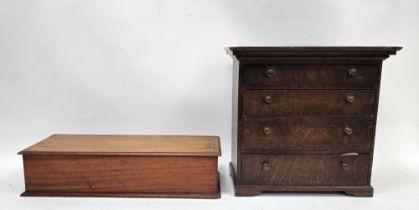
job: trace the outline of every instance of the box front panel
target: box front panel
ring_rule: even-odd
[[[217,157],[205,157],[149,156],[99,156],[37,155],[25,155],[24,159],[26,190],[28,192],[87,193],[128,193],[133,192],[156,193],[216,193],[218,189],[217,164]]]

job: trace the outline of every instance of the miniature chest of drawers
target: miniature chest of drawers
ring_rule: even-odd
[[[265,192],[341,192],[355,196],[373,196],[373,190],[370,183],[377,112],[382,61],[397,52],[401,47],[231,47],[226,50],[233,57],[233,112],[232,161],[230,165],[230,173],[233,178],[236,196],[256,195]]]
[[[221,154],[219,138],[212,136],[150,136],[128,135],[54,135],[20,152],[23,156],[24,165],[25,191],[21,196],[100,196],[123,197],[171,197],[194,198],[220,198],[220,192],[217,167],[218,163],[218,158]]]

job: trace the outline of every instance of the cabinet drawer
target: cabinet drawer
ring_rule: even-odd
[[[374,89],[377,87],[379,74],[379,67],[375,65],[292,65],[257,65],[253,66],[248,66],[244,67],[244,82],[246,87],[252,89]]]
[[[246,90],[243,95],[243,109],[245,115],[265,115],[286,116],[311,115],[334,116],[369,117],[373,117],[374,115],[376,95],[376,91],[372,90]]]
[[[243,120],[243,141],[242,152],[255,152],[264,151],[269,152],[288,151],[347,151],[368,152],[370,147],[373,129],[373,121],[370,119],[326,118],[318,118],[314,119],[308,118],[302,118],[298,119],[290,118],[251,119],[250,119],[248,118]]]
[[[369,155],[361,155],[348,153],[341,155],[243,155],[243,180],[245,184],[260,185],[300,186],[360,186],[368,184],[368,173],[370,159]]]

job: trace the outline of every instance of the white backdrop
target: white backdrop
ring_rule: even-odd
[[[242,209],[246,208],[269,209],[352,209],[357,208],[380,209],[419,209],[419,176],[419,69],[419,0],[353,0],[349,1],[319,0],[294,1],[290,0],[140,0],[0,0],[0,209],[138,209],[142,207],[149,209]],[[355,198],[341,195],[317,194],[267,194],[255,197],[234,197],[227,164],[230,159],[232,64],[231,58],[225,54],[224,47],[242,45],[291,46],[353,45],[404,46],[403,50],[384,62],[372,182],[376,192],[374,198]],[[53,133],[153,134],[184,134],[217,135],[221,137],[223,155],[219,162],[222,176],[222,199],[215,200],[94,198],[22,198],[18,196],[24,189],[22,163],[16,152]]]

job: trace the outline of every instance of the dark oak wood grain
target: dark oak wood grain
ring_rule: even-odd
[[[231,173],[235,186],[235,195],[240,196],[256,195],[264,192],[341,192],[355,196],[373,196],[373,189],[370,184],[374,147],[382,61],[397,52],[402,47],[231,47],[226,50],[234,59],[233,104],[233,132]]]
[[[21,152],[23,155],[26,191],[21,195],[26,196],[97,196],[140,197],[180,197],[203,198],[219,198],[219,192],[218,167],[219,143],[218,137],[168,136],[139,136],[67,135],[53,135],[47,139]]]
[[[244,114],[251,116],[257,115],[272,116],[305,116],[309,115],[326,116],[340,116],[363,117],[369,117],[371,118],[375,116],[375,112],[374,108],[376,91],[372,90],[307,90],[303,91],[295,90],[246,90],[243,95],[243,104]],[[347,102],[347,97],[354,97],[354,103]],[[265,102],[266,97],[271,97],[271,102],[269,103]]]
[[[369,155],[346,156],[336,155],[256,155],[250,154],[243,156],[243,184],[267,185],[288,186],[363,186],[368,184],[368,179]],[[344,163],[348,164],[347,168],[341,167]]]
[[[246,88],[251,89],[346,89],[367,89],[376,88],[378,80],[378,74],[379,68],[375,65],[335,65],[321,64],[312,65],[290,64],[283,64],[281,65],[248,65],[244,70],[244,79]],[[357,75],[352,76],[347,73],[352,69],[357,69]]]
[[[226,48],[227,53],[241,60],[247,57],[253,58],[266,57],[293,57],[304,57],[326,59],[330,57],[335,58],[344,57],[347,59],[352,57],[359,58],[367,57],[371,59],[376,59],[383,60],[391,55],[395,55],[397,51],[402,49],[402,47],[374,46],[346,46],[324,47],[302,47],[298,46],[280,47],[281,46],[274,47],[266,46],[268,47],[248,46],[238,46],[236,47],[232,47]]]
[[[238,170],[237,166],[240,165],[241,157],[241,145],[238,141],[241,137],[240,126],[239,122],[241,122],[242,115],[239,113],[242,113],[242,107],[235,101],[242,101],[242,97],[241,88],[239,90],[239,84],[241,84],[243,79],[243,71],[239,71],[240,67],[239,66],[239,62],[234,58],[235,62],[233,64],[233,82],[232,105],[233,109],[232,116],[232,133],[231,154],[231,158],[232,166],[237,173],[240,173],[240,170]]]
[[[340,192],[349,195],[357,197],[372,197],[374,189],[370,185],[362,186],[286,186],[267,184],[269,185],[258,185],[248,184],[244,185],[239,183],[237,178],[238,178],[232,165],[230,162],[230,176],[232,177],[235,188],[235,196],[253,196],[258,195],[264,192],[288,192],[296,193],[301,192],[308,193],[306,192],[315,193],[329,193]]]
[[[319,151],[327,153],[351,151],[358,152],[369,152],[372,137],[373,125],[373,119],[345,118],[277,118],[248,118],[244,119],[243,124],[242,152],[274,152],[313,151]],[[353,132],[349,135],[344,132],[348,126]],[[269,129],[270,133],[265,133],[265,129]]]

